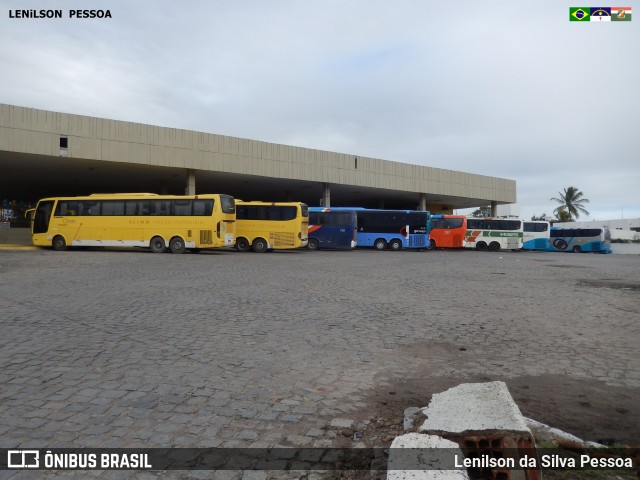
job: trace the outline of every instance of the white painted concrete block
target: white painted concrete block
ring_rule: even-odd
[[[460,459],[465,458],[457,444],[437,436],[414,433],[409,433],[395,438],[391,445],[388,463],[387,480],[469,480],[466,470],[446,470],[453,465],[452,458],[456,454]],[[424,469],[415,469],[416,466],[424,466]],[[413,469],[403,469],[409,466]]]
[[[488,434],[498,432],[512,432],[531,433],[518,407],[509,392],[505,382],[497,382],[461,384],[446,391],[438,394],[434,394],[428,406],[421,410],[428,418],[417,431],[435,434],[447,433],[456,434]]]

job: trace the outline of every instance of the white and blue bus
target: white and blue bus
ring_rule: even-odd
[[[334,249],[342,248],[349,249],[355,248],[357,241],[357,218],[355,210],[345,211],[340,211],[329,208],[315,207],[309,207],[308,249],[317,250],[321,248]]]
[[[378,250],[383,250],[387,249],[398,250],[405,248],[410,249],[421,249],[430,247],[429,237],[431,216],[429,211],[396,210],[368,209],[357,207],[337,207],[330,210],[340,212],[355,212],[357,224],[357,248],[374,248]]]
[[[523,221],[523,250],[532,250],[545,251],[549,249],[550,227],[550,223],[546,221]]]
[[[560,251],[567,252],[569,251],[578,253],[583,252],[611,253],[611,235],[609,229],[605,227],[589,228],[577,228],[551,227],[548,248],[549,251]]]

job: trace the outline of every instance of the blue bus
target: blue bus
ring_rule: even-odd
[[[430,230],[431,214],[427,211],[397,210],[367,209],[358,207],[337,207],[329,210],[339,212],[355,212],[357,224],[357,248],[374,248],[378,250],[383,250],[387,249],[398,250],[405,248],[421,249],[430,247],[429,234]]]
[[[605,227],[591,228],[575,228],[551,227],[548,248],[549,251],[569,251],[578,253],[583,252],[611,253],[611,235],[609,229]]]
[[[550,228],[550,223],[546,221],[523,221],[523,250],[530,250],[547,251],[549,248]]]
[[[327,248],[331,249],[344,248],[348,249],[355,248],[357,241],[357,217],[354,210],[340,211],[329,208],[315,207],[309,207],[308,249],[317,250],[321,248]]]

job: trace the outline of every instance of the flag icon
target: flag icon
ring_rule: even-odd
[[[611,21],[611,7],[590,7],[590,21],[593,22],[598,22],[598,21],[602,22]]]
[[[570,21],[584,21],[589,22],[590,12],[590,7],[570,7]]]
[[[631,21],[632,17],[632,7],[611,7],[611,21]]]

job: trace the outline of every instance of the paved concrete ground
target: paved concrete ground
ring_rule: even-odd
[[[304,251],[241,254],[229,251],[179,255],[157,255],[141,251],[4,251],[0,251],[0,447],[107,447],[324,446],[335,445],[340,429],[366,416],[370,392],[390,386],[394,378],[426,375],[464,379],[479,375],[507,378],[548,374],[601,380],[612,386],[640,388],[639,321],[640,256],[542,253]],[[156,478],[152,473],[108,472],[109,478]],[[14,478],[41,478],[41,472],[27,472]],[[177,472],[164,472],[161,478],[181,478]]]

